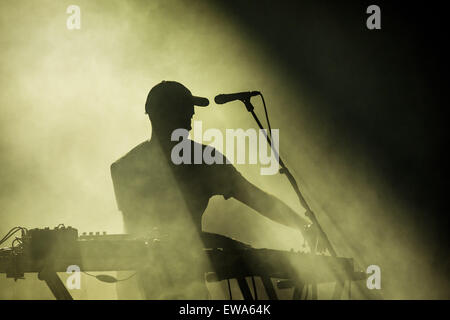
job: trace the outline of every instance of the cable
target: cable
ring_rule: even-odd
[[[6,241],[16,233],[19,231],[21,231],[21,235],[23,238],[28,230],[26,228],[22,227],[15,227],[8,231],[7,234],[0,240],[0,244],[2,244]]]
[[[9,231],[8,232],[0,241],[0,244],[7,240],[7,239],[19,230],[20,230],[19,227],[15,227],[13,228]]]
[[[128,280],[135,276],[138,273],[136,272],[131,275],[127,277],[122,279],[118,279],[112,276],[103,274],[98,275],[94,275],[84,271],[82,272],[87,275],[95,278],[100,281],[108,283],[115,283]]]

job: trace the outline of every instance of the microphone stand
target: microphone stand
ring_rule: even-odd
[[[281,168],[279,171],[282,174],[286,175],[291,185],[295,191],[298,198],[301,204],[306,211],[306,215],[312,222],[317,229],[320,236],[323,240],[327,249],[333,257],[337,256],[336,252],[333,247],[326,234],[320,225],[314,213],[309,206],[302,194],[296,181],[294,177],[286,166],[273,145],[270,138],[266,132],[254,111],[254,107],[250,101],[250,98],[241,100],[245,105],[248,112],[250,112],[261,130],[263,130],[267,141],[269,145],[273,151],[278,157],[279,164]],[[315,248],[310,248],[314,251],[315,251]]]
[[[332,245],[328,237],[320,225],[314,213],[311,209],[303,196],[297,183],[294,177],[284,163],[278,152],[272,144],[271,140],[262,125],[254,111],[254,107],[250,101],[250,97],[240,100],[245,104],[247,111],[251,113],[259,128],[264,132],[267,142],[273,151],[278,157],[278,161],[281,168],[279,172],[287,177],[297,196],[301,204],[306,211],[306,215],[312,222],[318,233],[319,237],[323,240],[326,247],[332,257],[337,257],[337,254]],[[342,280],[337,280],[333,294],[332,299],[340,299],[344,284]],[[312,299],[317,299],[317,283],[312,283]],[[317,239],[315,245],[311,245],[311,249],[314,254],[316,251]],[[296,286],[294,293],[298,290]]]

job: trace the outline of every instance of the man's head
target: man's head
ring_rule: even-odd
[[[163,81],[150,89],[145,106],[145,110],[152,122],[152,128],[157,132],[164,135],[169,134],[175,129],[182,128],[189,130],[191,129],[191,119],[194,114],[194,106],[200,106],[204,107],[210,104],[207,98],[193,96],[189,90],[186,87],[179,83],[174,81]]]

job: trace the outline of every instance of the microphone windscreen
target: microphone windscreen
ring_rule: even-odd
[[[225,102],[225,96],[224,94],[221,94],[217,95],[214,99],[215,103],[218,104],[223,104],[227,102],[226,100]]]

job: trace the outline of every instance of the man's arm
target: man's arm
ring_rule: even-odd
[[[231,192],[230,196],[245,204],[258,212],[262,215],[274,221],[289,227],[299,230],[304,230],[307,225],[312,224],[308,220],[302,217],[293,210],[281,200],[265,192],[248,181],[244,177],[240,176],[235,182]]]

